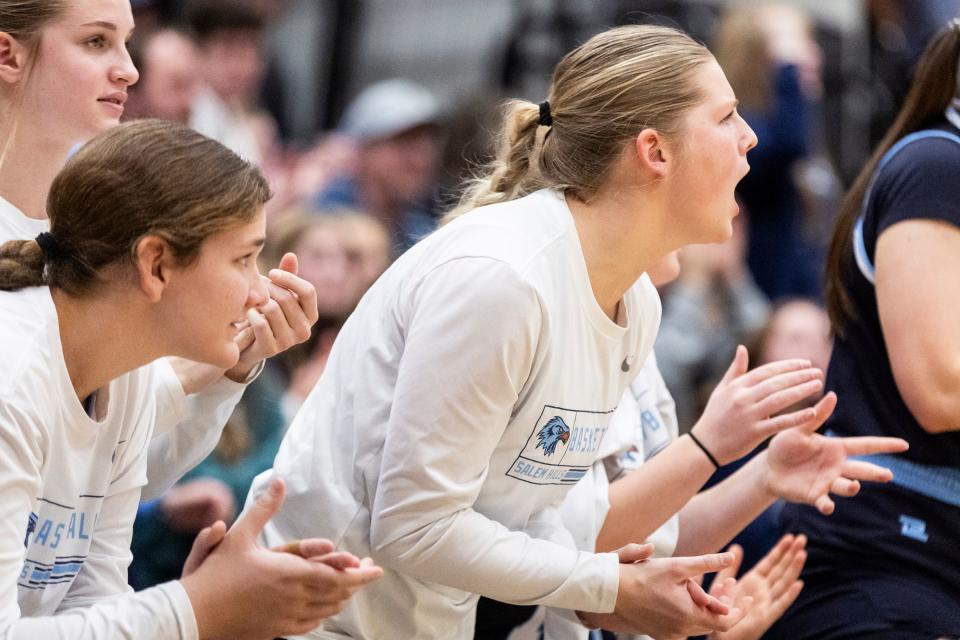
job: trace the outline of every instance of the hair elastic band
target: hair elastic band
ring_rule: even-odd
[[[541,126],[551,127],[553,123],[553,119],[551,113],[550,102],[545,100],[539,104],[539,117],[538,124]]]
[[[41,250],[46,264],[57,260],[63,257],[64,253],[59,243],[56,239],[50,232],[44,231],[37,235],[35,239]]]
[[[696,437],[691,430],[688,434],[692,440],[703,452],[714,466],[717,470],[721,466],[716,459],[697,437]]]

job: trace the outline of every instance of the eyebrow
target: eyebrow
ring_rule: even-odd
[[[265,244],[266,240],[266,238],[265,237],[261,237],[252,241],[251,241],[250,245],[256,247],[261,247]]]
[[[107,29],[113,31],[117,31],[117,26],[111,22],[105,21],[94,21],[92,22],[86,23],[80,26],[87,27],[99,27]]]

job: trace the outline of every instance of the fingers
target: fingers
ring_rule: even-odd
[[[271,480],[266,490],[258,495],[255,502],[236,522],[230,530],[230,534],[234,537],[242,538],[253,545],[265,525],[279,509],[283,502],[285,493],[285,486],[283,480],[276,475]]]
[[[836,495],[844,497],[851,497],[856,495],[860,489],[860,484],[857,480],[853,480],[843,477],[838,477],[831,482],[830,492]]]
[[[381,567],[361,561],[357,567],[351,567],[340,569],[324,562],[315,562],[315,568],[310,584],[319,591],[328,595],[328,600],[334,600],[345,599],[364,586],[382,577],[384,571]]]
[[[730,612],[729,607],[717,598],[706,593],[700,584],[694,580],[688,578],[686,581],[686,588],[694,603],[698,606],[716,615],[724,615]]]
[[[742,384],[747,387],[753,387],[770,378],[776,375],[811,368],[811,361],[803,359],[792,359],[772,362],[761,366],[745,374],[742,378]]]
[[[909,448],[909,444],[904,440],[897,438],[870,436],[863,436],[859,437],[848,437],[842,438],[845,450],[848,455],[867,455],[877,453],[896,453],[905,451]]]
[[[813,394],[822,390],[823,382],[819,375],[818,370],[807,369],[779,377],[749,391],[756,399],[755,411],[758,416],[769,416],[780,412]]]
[[[738,572],[743,558],[743,549],[740,545],[732,544],[727,550],[733,557],[732,563],[718,571],[714,581],[715,584],[724,581],[728,578],[736,578]]]
[[[217,521],[212,525],[201,530],[195,539],[182,570],[182,577],[186,577],[196,570],[223,539],[226,533],[226,527],[225,523],[221,521]]]
[[[805,426],[817,418],[814,408],[808,408],[781,415],[776,415],[765,420],[760,423],[761,432],[768,437],[785,430],[796,427]]]
[[[271,299],[276,302],[282,312],[283,324],[276,328],[281,329],[284,334],[290,334],[288,340],[294,344],[307,340],[310,336],[311,329],[316,319],[309,319],[300,300],[294,293],[287,289],[272,282],[268,286]]]
[[[317,296],[315,287],[309,282],[288,271],[281,269],[273,269],[268,273],[271,283],[289,291],[295,296],[302,312],[309,320],[311,325],[316,322],[319,314],[317,303]]]
[[[746,373],[748,369],[748,353],[746,348],[742,345],[738,345],[733,360],[722,378],[721,383],[730,382],[734,379]]]
[[[831,515],[836,507],[830,496],[825,494],[818,497],[815,501],[814,505],[822,515]]]
[[[728,610],[724,613],[720,613],[712,608],[708,607],[698,613],[691,622],[694,626],[700,627],[708,632],[713,630],[724,631],[728,630],[738,623],[745,616],[752,606],[753,598],[748,596],[741,599],[736,606],[732,607],[719,603],[721,607]],[[694,581],[688,579],[687,584],[688,591],[694,600],[693,585],[700,587]]]
[[[274,317],[276,320],[276,313],[279,313],[279,308],[276,302],[270,300],[259,308],[247,310],[247,317],[254,335],[254,340],[250,346],[256,347],[259,353],[266,354],[276,354],[279,350],[270,322],[264,311],[266,310],[271,311],[276,310]]]
[[[631,543],[617,550],[618,557],[621,564],[630,564],[643,561],[651,557],[654,550],[654,545],[650,544],[641,544]]]
[[[771,614],[770,619],[770,625],[781,617],[797,598],[802,590],[804,585],[803,581],[799,580],[794,580],[782,594],[772,600],[769,610]]]
[[[338,570],[344,570],[361,567],[360,560],[352,554],[348,552],[341,551],[329,553],[319,556],[309,558],[314,562],[319,562]]]
[[[249,321],[245,322],[246,326],[238,332],[234,339],[234,341],[237,345],[240,352],[244,351],[252,345],[255,339],[255,335],[253,330],[250,326]]]
[[[681,578],[695,578],[707,573],[717,572],[726,567],[730,566],[734,562],[733,553],[728,552],[724,553],[710,554],[701,556],[687,557],[678,557],[670,559],[671,569],[676,577]]]
[[[303,558],[313,558],[327,554],[334,551],[335,547],[331,541],[324,539],[311,538],[307,539],[297,540],[290,541],[282,545],[272,548],[273,551],[293,554]]]
[[[802,546],[793,545],[770,574],[768,595],[771,602],[783,597],[793,586],[797,581],[807,558],[807,553]]]
[[[815,417],[809,422],[801,425],[804,432],[812,433],[821,427],[826,420],[833,412],[836,406],[837,401],[837,397],[835,393],[831,391],[824,395],[814,406]]]
[[[291,293],[273,285],[269,285],[268,289],[272,298],[262,305],[258,309],[268,323],[268,330],[272,341],[264,344],[269,346],[274,354],[298,342],[294,329],[287,314],[279,302],[274,296],[278,295],[284,298],[292,298]],[[294,305],[298,310],[300,306]],[[309,337],[309,329],[306,336]]]
[[[718,598],[722,603],[732,602],[735,595],[738,583],[734,577],[727,577],[721,578],[719,572],[711,584],[709,595]]]
[[[289,252],[283,255],[278,266],[279,269],[294,275],[298,275],[298,259],[295,253]]]
[[[765,579],[770,575],[772,570],[780,563],[796,539],[792,534],[785,534],[777,543],[755,566],[752,570],[756,575]]]
[[[863,461],[857,460],[847,460],[842,466],[841,471],[842,475],[848,478],[866,481],[877,482],[889,482],[893,477],[892,471],[884,467]]]

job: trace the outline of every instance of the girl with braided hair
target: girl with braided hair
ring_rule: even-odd
[[[228,532],[220,522],[199,537],[181,579],[133,594],[125,579],[133,523],[146,473],[149,444],[158,421],[165,381],[158,358],[174,355],[228,369],[241,357],[235,338],[247,312],[268,296],[255,261],[264,241],[264,205],[271,193],[259,171],[219,144],[177,124],[141,121],[116,127],[83,147],[54,180],[47,205],[52,227],[33,240],[13,240],[0,246],[0,358],[6,366],[0,393],[0,637],[85,640],[99,638],[182,640],[226,638],[255,639],[308,630],[336,611],[354,591],[380,575],[380,569],[347,553],[335,552],[329,540],[308,539],[270,551],[256,545],[257,534],[283,501],[284,483],[274,481]]]

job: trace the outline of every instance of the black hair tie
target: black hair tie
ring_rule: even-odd
[[[686,434],[690,437],[697,447],[699,447],[713,465],[714,465],[715,469],[719,469],[721,466],[717,459],[693,433],[692,430]]]
[[[37,235],[35,240],[40,247],[44,258],[44,263],[50,263],[61,259],[64,255],[63,250],[56,238],[49,232],[45,231]]]
[[[550,102],[545,100],[539,104],[539,117],[538,124],[541,126],[551,127],[553,123],[553,119],[551,113]]]

